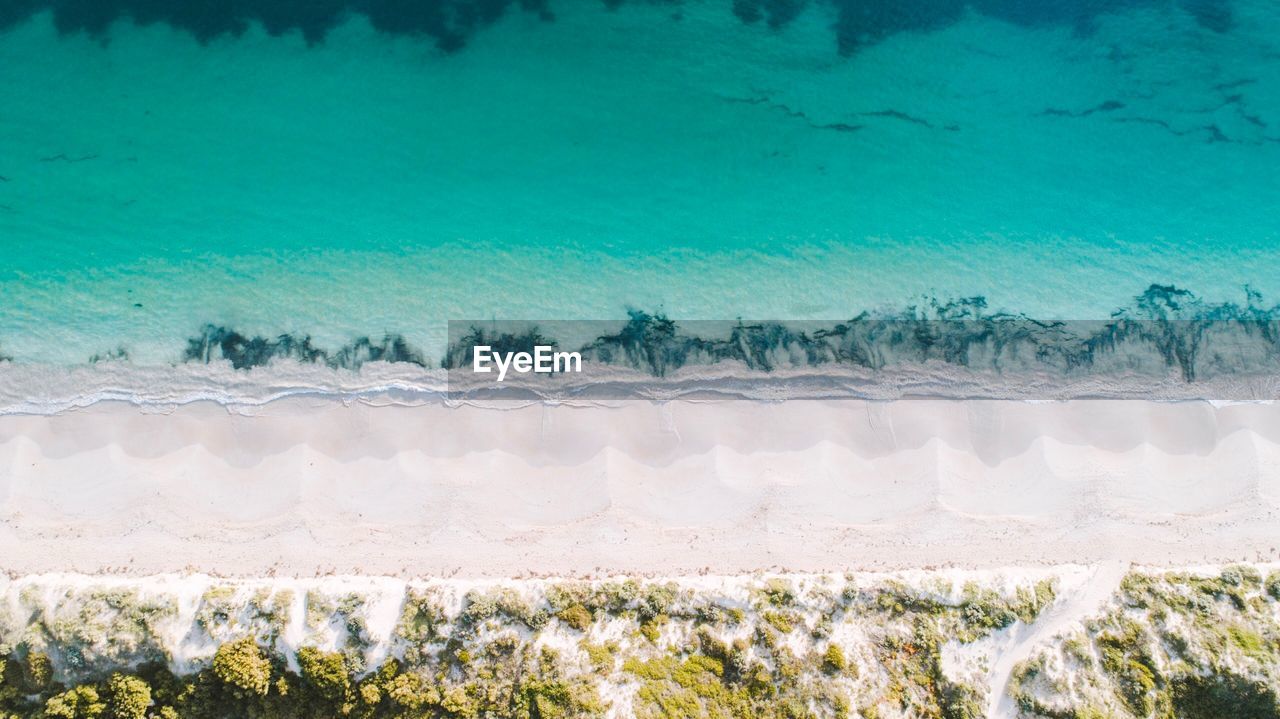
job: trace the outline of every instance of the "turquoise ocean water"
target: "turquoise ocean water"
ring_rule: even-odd
[[[1214,301],[1243,301],[1248,285],[1270,305],[1280,300],[1280,7],[1271,2],[1127,2],[1070,20],[963,7],[935,22],[908,23],[864,36],[839,32],[842,4],[794,3],[796,17],[750,20],[751,2],[622,3],[550,2],[554,17],[512,6],[458,42],[377,27],[360,11],[342,15],[323,33],[265,27],[249,15],[234,33],[195,34],[187,26],[110,17],[88,30],[38,4],[0,14],[0,356],[22,363],[73,365],[120,349],[136,366],[174,364],[206,323],[270,337],[289,332],[329,346],[391,331],[436,354],[449,318],[612,318],[633,307],[681,318],[838,319],[927,297],[985,296],[990,308],[1073,320],[1105,317],[1153,284],[1175,285]]]

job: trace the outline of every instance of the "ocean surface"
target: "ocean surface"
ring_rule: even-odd
[[[1136,0],[1065,3],[1015,1],[691,0],[682,1],[490,0],[168,3],[0,0],[0,354],[10,366],[58,367],[79,372],[60,390],[67,400],[95,363],[120,387],[127,372],[205,362],[227,364],[223,352],[199,353],[210,335],[306,340],[331,352],[354,345],[366,360],[411,357],[438,367],[450,318],[623,319],[634,309],[679,320],[836,320],[982,297],[984,314],[1015,313],[1039,319],[1096,320],[1136,305],[1152,285],[1192,292],[1204,306],[1271,308],[1280,300],[1280,6],[1269,0]],[[9,398],[31,389],[29,372],[6,380]]]

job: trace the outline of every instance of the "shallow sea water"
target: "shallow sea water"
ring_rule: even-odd
[[[1212,301],[1243,301],[1249,285],[1270,305],[1280,300],[1280,6],[1249,0],[1230,2],[1231,23],[1206,25],[1176,3],[1134,2],[1081,22],[1010,22],[972,9],[927,29],[898,32],[839,53],[832,6],[817,1],[779,28],[734,17],[729,1],[691,0],[681,4],[553,3],[554,22],[513,8],[448,53],[429,37],[381,32],[357,13],[311,44],[297,31],[272,36],[261,25],[199,41],[183,28],[118,20],[99,33],[60,32],[49,11],[16,20],[0,34],[0,353],[18,362],[76,364],[121,348],[135,364],[171,364],[206,323],[268,336],[292,332],[331,346],[391,331],[435,352],[449,318],[614,319],[633,307],[681,318],[838,319],[931,297],[985,296],[991,308],[1056,318],[1102,319],[1154,283],[1177,285]]]

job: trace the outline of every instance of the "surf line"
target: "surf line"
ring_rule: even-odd
[[[472,368],[474,373],[491,373],[496,365],[498,373],[497,382],[503,382],[509,369],[521,374],[530,372],[544,374],[564,372],[581,372],[582,359],[580,352],[571,352],[555,351],[553,346],[536,345],[533,352],[494,352],[491,346],[479,345],[473,347],[473,357]]]

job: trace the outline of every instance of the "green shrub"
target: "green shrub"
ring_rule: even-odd
[[[792,617],[786,613],[775,611],[767,611],[762,614],[762,618],[766,623],[777,631],[783,634],[788,634],[793,630]]]
[[[523,600],[517,592],[508,588],[500,588],[485,592],[475,591],[469,592],[465,598],[465,607],[459,619],[465,626],[476,626],[489,619],[502,618],[515,619],[535,631],[542,629],[548,621],[548,614],[543,610],[535,607]]]
[[[151,690],[147,683],[138,677],[115,673],[107,681],[107,704],[113,719],[145,719],[148,709],[152,704]]]
[[[601,674],[608,674],[614,669],[614,654],[616,650],[616,645],[610,644],[594,644],[583,641],[581,646],[594,670]]]
[[[790,582],[780,577],[776,577],[768,580],[760,591],[761,597],[767,605],[779,608],[791,607],[795,602],[797,598]]]
[[[351,683],[342,655],[334,652],[323,652],[314,647],[303,647],[296,653],[302,678],[311,684],[319,695],[332,702],[341,702],[346,700],[351,689]]]
[[[941,701],[942,719],[983,719],[987,714],[980,694],[971,687],[963,684],[950,684],[942,692]]]
[[[1019,587],[1015,592],[1014,600],[1010,608],[1019,619],[1027,623],[1033,622],[1042,610],[1054,601],[1056,594],[1055,584],[1053,580],[1043,580],[1036,583],[1033,588]]]
[[[48,655],[42,652],[30,651],[21,664],[22,682],[29,693],[34,693],[42,691],[50,685],[53,679],[53,667],[52,662]]]
[[[557,616],[562,621],[578,631],[584,632],[591,626],[593,619],[592,614],[582,604],[574,604],[560,611]]]
[[[668,613],[675,602],[677,594],[677,586],[672,583],[662,585],[655,584],[644,587],[639,603],[638,612],[642,620],[649,620]]]
[[[421,677],[415,674],[401,674],[390,681],[387,688],[387,693],[392,702],[400,707],[410,710],[417,710],[423,707],[440,703],[442,695],[433,687],[429,687]]]
[[[1231,626],[1227,630],[1231,643],[1247,655],[1257,659],[1264,660],[1268,659],[1268,651],[1265,640],[1259,634],[1241,626]]]
[[[49,698],[45,705],[45,714],[49,717],[59,719],[96,719],[104,714],[106,710],[106,706],[101,700],[96,688],[84,684]]]
[[[434,594],[411,589],[408,593],[398,622],[393,634],[405,644],[405,661],[412,665],[421,664],[430,658],[426,646],[438,637],[442,626],[446,623],[444,611],[436,601]]]
[[[1147,717],[1154,711],[1155,703],[1152,695],[1156,682],[1154,673],[1146,664],[1125,655],[1115,647],[1108,647],[1103,650],[1103,666],[1116,682],[1120,696],[1133,713],[1140,717]]]
[[[988,601],[975,600],[965,604],[961,613],[964,621],[973,628],[985,630],[996,630],[1006,628],[1018,620],[1018,615],[1011,609],[998,601]]]
[[[266,696],[270,685],[271,671],[270,661],[265,654],[256,644],[252,637],[247,637],[221,645],[216,652],[213,661],[213,673],[224,683],[238,690],[259,696]]]
[[[829,644],[822,656],[822,669],[829,674],[834,674],[842,672],[847,668],[847,662],[843,651],[836,643]]]
[[[640,634],[654,644],[660,639],[661,627],[670,620],[666,615],[660,614],[650,619],[645,621],[640,624],[639,629]]]
[[[1261,584],[1262,579],[1260,573],[1255,569],[1246,565],[1233,565],[1223,569],[1220,575],[1220,580],[1227,585],[1234,587],[1238,587],[1255,588]]]

